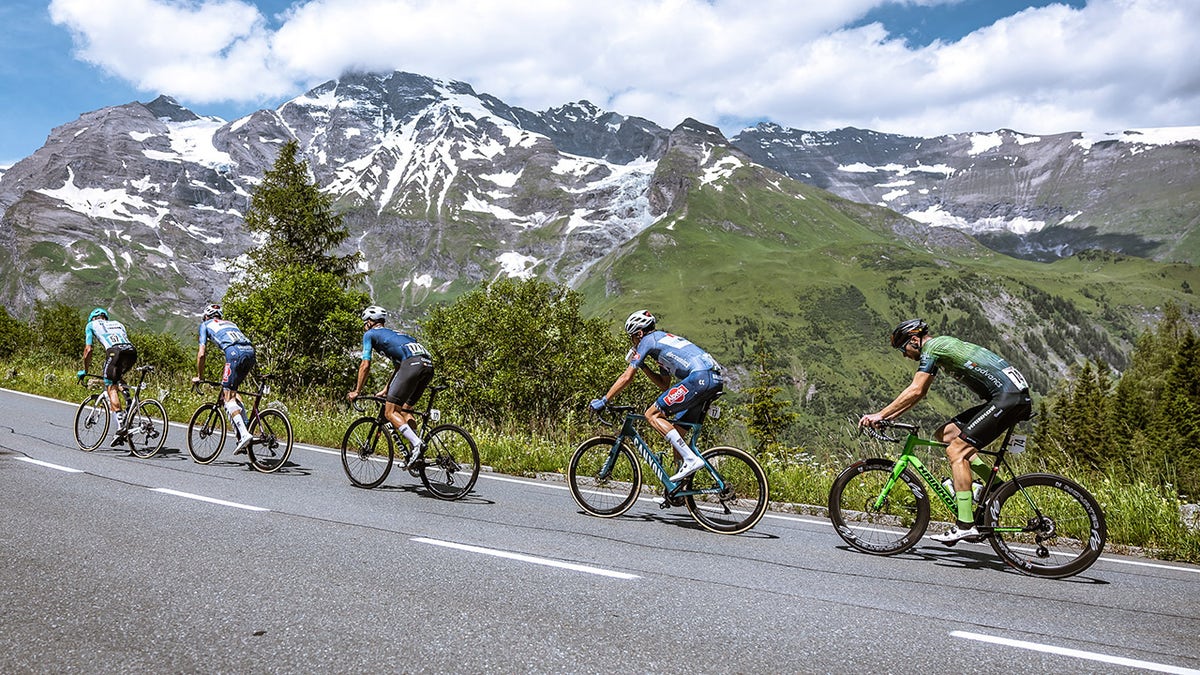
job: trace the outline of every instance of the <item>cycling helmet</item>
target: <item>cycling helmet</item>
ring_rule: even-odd
[[[632,336],[638,332],[652,330],[656,323],[656,318],[647,310],[640,310],[631,314],[627,319],[624,327],[627,334]]]
[[[203,310],[203,320],[207,321],[207,320],[215,318],[223,318],[221,306],[216,304],[210,304]]]
[[[387,318],[387,311],[379,306],[373,305],[365,308],[361,313],[361,320],[365,322],[368,321],[374,321],[385,322]]]
[[[901,349],[906,342],[913,336],[922,336],[928,333],[929,328],[926,322],[921,319],[911,319],[903,322],[894,329],[891,335],[891,345],[897,349]]]
[[[88,322],[91,322],[99,317],[103,316],[104,319],[108,320],[108,315],[107,311],[103,308],[97,307],[91,311],[88,318]]]

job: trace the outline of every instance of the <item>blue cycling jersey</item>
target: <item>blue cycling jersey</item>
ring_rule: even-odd
[[[199,329],[199,344],[204,345],[210,340],[214,342],[225,352],[234,347],[252,347],[252,343],[238,328],[233,322],[217,318],[201,322]]]
[[[362,358],[365,362],[371,360],[373,350],[377,350],[397,364],[413,356],[428,356],[429,352],[411,336],[383,326],[377,326],[364,332]]]
[[[96,319],[88,323],[85,328],[85,345],[92,345],[94,340],[98,340],[106,350],[118,344],[130,344],[124,325],[117,321]]]
[[[645,335],[634,349],[629,360],[629,366],[640,367],[647,357],[653,358],[661,367],[678,379],[683,379],[691,373],[708,370],[720,372],[720,366],[711,355],[685,338],[659,330]]]

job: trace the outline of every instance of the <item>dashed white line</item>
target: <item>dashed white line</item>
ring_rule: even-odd
[[[591,566],[532,556],[496,549],[468,545],[422,537],[415,537],[411,540],[416,542],[509,559],[540,565],[554,567],[596,575],[628,580],[641,578],[635,575]]]
[[[152,491],[195,500],[236,508],[252,511],[263,512],[270,511],[270,509],[223,500],[165,488],[148,488]]]
[[[1189,675],[1200,675],[1200,670],[1193,669],[1146,661],[1048,645],[964,631],[951,631],[950,636],[1034,651],[1053,654],[1159,672]]]
[[[82,470],[72,468],[43,461],[25,457],[15,457],[16,460],[49,468],[68,473],[83,473]]]

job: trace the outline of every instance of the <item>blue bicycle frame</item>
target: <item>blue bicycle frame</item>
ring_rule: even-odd
[[[675,426],[681,426],[691,429],[687,443],[694,453],[704,461],[705,469],[712,475],[716,482],[715,487],[699,490],[681,490],[689,481],[690,476],[679,483],[673,482],[663,464],[664,453],[657,453],[651,450],[636,428],[635,421],[645,420],[645,415],[631,412],[632,407],[624,406],[610,406],[610,410],[625,413],[624,423],[615,438],[612,450],[599,477],[604,478],[610,474],[620,450],[623,440],[627,438],[632,439],[637,452],[653,471],[665,488],[667,496],[673,499],[706,494],[719,494],[725,491],[726,487],[725,481],[701,454],[695,445],[702,427],[701,423],[675,422]]]

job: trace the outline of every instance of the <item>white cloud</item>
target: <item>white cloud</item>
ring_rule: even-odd
[[[887,0],[806,3],[801,11],[793,0],[611,0],[605,3],[541,0],[507,3],[479,0],[301,0],[279,17],[265,17],[254,5],[238,0],[52,0],[51,18],[73,31],[79,56],[151,93],[169,93],[194,106],[215,102],[280,100],[349,70],[405,71],[466,82],[509,103],[537,110],[584,98],[623,114],[644,116],[669,128],[688,116],[736,130],[737,121],[767,119],[796,128],[826,129],[849,125],[914,135],[1008,128],[1033,133],[1200,124],[1200,61],[1193,54],[1200,37],[1200,3],[1192,0],[1093,0],[1080,10],[1057,4],[1019,12],[954,42],[914,48],[876,24],[845,29]],[[934,5],[946,0],[907,0]]]

